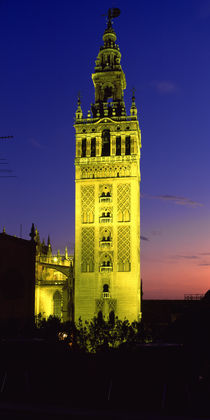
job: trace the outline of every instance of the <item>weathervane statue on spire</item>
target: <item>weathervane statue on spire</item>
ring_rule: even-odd
[[[108,25],[107,23],[108,28],[112,26],[112,19],[118,17],[120,14],[120,9],[118,8],[109,8],[108,11]]]

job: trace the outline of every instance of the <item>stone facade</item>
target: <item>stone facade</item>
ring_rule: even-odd
[[[48,239],[48,243],[46,246],[43,240],[41,244],[38,231],[36,229],[35,243],[36,241],[36,272],[35,276],[36,280],[35,285],[35,314],[37,317],[40,313],[44,318],[48,318],[50,315],[58,317],[62,322],[73,320],[73,301],[74,299],[73,294],[74,292],[73,287],[74,283],[73,274],[73,256],[68,255],[67,248],[64,255],[60,255],[59,251],[53,255],[49,238]]]
[[[95,102],[88,113],[87,118],[83,118],[81,104],[79,98],[75,121],[76,141],[75,174],[76,186],[75,206],[76,210],[75,229],[75,319],[89,320],[100,314],[106,319],[110,316],[117,316],[121,319],[137,320],[141,318],[140,297],[140,158],[141,138],[134,95],[133,94],[130,115],[126,115],[125,104],[123,98],[123,92],[126,86],[126,80],[120,64],[121,56],[119,47],[116,43],[116,35],[109,18],[103,37],[104,44],[100,49],[96,62],[95,70],[92,76],[95,89]]]

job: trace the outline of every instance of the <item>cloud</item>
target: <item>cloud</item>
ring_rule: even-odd
[[[210,256],[210,253],[198,253],[198,255],[182,255],[180,254],[171,256],[170,258],[172,258],[174,260],[183,260],[195,261],[195,262],[197,266],[201,266],[205,267],[210,266],[210,262],[209,261],[202,258],[202,256]]]
[[[28,140],[31,145],[35,148],[39,149],[43,149],[44,148],[43,145],[41,145],[38,141],[33,138],[31,138]]]
[[[175,93],[178,89],[178,88],[174,82],[162,80],[163,81],[153,81],[151,82],[151,86],[154,87],[157,92],[161,94],[168,94]]]
[[[177,255],[175,256],[174,257],[174,258],[179,259],[183,259],[192,260],[199,259],[199,257],[195,255]]]
[[[140,236],[140,239],[144,241],[149,241],[149,238],[144,236]]]
[[[199,263],[201,264],[197,264],[200,266],[210,266],[210,263]]]
[[[192,207],[198,207],[202,206],[202,204],[192,200],[185,197],[183,197],[171,195],[166,194],[164,195],[153,196],[145,194],[143,196],[141,193],[141,197],[145,198],[154,199],[159,199],[159,200],[172,202],[178,205],[180,205]]]

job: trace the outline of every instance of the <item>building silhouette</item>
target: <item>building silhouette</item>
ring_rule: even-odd
[[[83,116],[80,98],[79,97],[75,120],[76,142],[75,173],[76,188],[75,247],[75,319],[89,320],[96,316],[102,316],[106,319],[116,316],[121,319],[127,318],[130,322],[141,318],[140,295],[140,159],[141,137],[137,115],[137,110],[133,93],[130,114],[126,114],[123,92],[126,87],[126,79],[120,63],[122,58],[119,47],[116,43],[116,35],[112,25],[110,12],[108,22],[103,37],[103,42],[98,55],[94,72],[92,76],[95,92],[95,101],[88,112],[87,117]]]
[[[0,234],[0,326],[3,327],[7,326],[7,333],[16,329],[18,330],[23,328],[32,322],[34,318],[35,285],[35,261],[36,247],[33,238],[31,240],[27,240],[6,234],[5,229]]]

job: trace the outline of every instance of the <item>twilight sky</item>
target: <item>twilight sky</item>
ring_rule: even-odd
[[[120,7],[121,15],[113,22],[122,55],[121,63],[126,76],[127,84],[125,99],[128,113],[131,105],[131,90],[135,86],[139,120],[142,133],[141,180],[141,271],[145,298],[183,298],[185,293],[205,293],[210,287],[210,0],[135,0],[131,2],[123,0],[108,4],[105,0],[72,2],[68,0],[0,0],[0,43],[0,136],[14,135],[14,139],[0,142],[0,231],[5,225],[7,233],[19,236],[22,223],[22,237],[27,238],[33,221],[38,228],[42,240],[50,234],[54,252],[67,246],[72,253],[74,246],[74,132],[73,124],[76,107],[77,93],[81,92],[83,112],[85,116],[95,95],[91,78],[105,27],[107,7]]]

